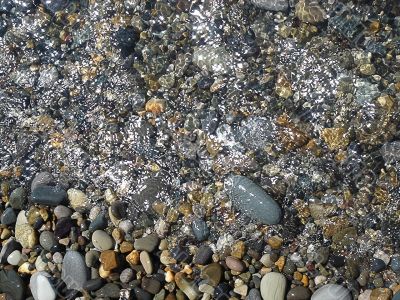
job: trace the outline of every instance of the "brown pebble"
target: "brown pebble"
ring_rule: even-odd
[[[126,260],[129,264],[134,265],[138,265],[140,261],[140,255],[139,251],[135,250],[132,250],[130,254],[126,256]]]
[[[242,259],[244,254],[245,254],[246,247],[244,241],[237,241],[232,247],[231,255],[239,259]]]
[[[166,296],[165,300],[176,300],[176,296],[172,293],[170,293]]]
[[[125,241],[123,241],[120,245],[120,252],[122,253],[126,253],[131,252],[134,248],[133,249],[133,244],[129,242]]]
[[[283,241],[283,239],[281,237],[277,236],[273,236],[268,239],[268,243],[271,247],[272,249],[276,250],[281,248]]]
[[[244,263],[240,260],[235,257],[231,256],[228,256],[225,260],[227,267],[232,270],[238,272],[242,272],[244,271],[246,267]]]
[[[100,260],[102,264],[105,271],[110,271],[118,266],[118,262],[116,252],[112,250],[104,250],[100,255]]]
[[[370,296],[370,300],[390,300],[392,297],[392,291],[388,288],[376,288],[374,289],[373,289],[371,294]]]

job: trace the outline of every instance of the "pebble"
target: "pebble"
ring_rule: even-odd
[[[223,275],[223,271],[222,266],[218,263],[212,263],[203,268],[201,274],[201,278],[205,280],[208,284],[215,287],[219,284],[221,280]]]
[[[49,279],[51,276],[46,272],[40,271],[42,272],[37,272],[32,275],[30,279],[30,289],[35,300],[52,300],[56,299],[56,293],[54,289],[52,284],[50,283]]]
[[[380,259],[376,258],[373,258],[371,262],[371,270],[374,272],[380,272],[386,269],[386,265],[384,261]]]
[[[62,218],[61,220],[60,218],[56,224],[54,231],[54,236],[58,239],[62,239],[68,236],[70,234],[72,226],[74,225],[72,220],[69,218]]]
[[[103,213],[99,213],[95,218],[90,224],[89,227],[89,231],[92,232],[96,231],[97,230],[102,230],[107,228],[108,222],[105,215]]]
[[[39,172],[34,178],[31,184],[31,191],[33,191],[37,186],[42,185],[47,185],[54,182],[53,181],[54,179],[52,174],[48,172]]]
[[[32,191],[31,198],[33,203],[44,205],[52,206],[56,206],[60,204],[65,200],[67,199],[67,194],[65,190],[61,187],[59,186],[53,186],[39,185]]]
[[[0,218],[1,225],[2,224],[7,226],[12,224],[16,222],[17,217],[13,208],[9,207],[5,209]]]
[[[148,252],[147,251],[143,251],[141,252],[140,253],[140,261],[144,269],[147,274],[152,274],[153,272],[153,264],[150,256]]]
[[[48,231],[44,231],[40,234],[39,241],[40,244],[45,250],[50,251],[51,251],[52,247],[58,244],[56,240],[53,232]]]
[[[100,252],[99,252],[95,250],[91,250],[87,252],[86,251],[85,258],[85,263],[87,267],[96,267],[96,264],[98,264],[100,256]]]
[[[133,279],[134,275],[134,271],[131,268],[127,268],[123,270],[120,275],[120,281],[123,283],[127,283],[131,281]]]
[[[86,210],[89,204],[88,199],[85,193],[79,190],[74,188],[71,188],[67,190],[67,194],[69,202],[72,208],[77,211]]]
[[[21,278],[16,271],[12,270],[0,270],[0,292],[8,294],[11,296],[13,300],[22,300],[24,299],[25,289],[24,284]]]
[[[82,289],[87,280],[88,274],[87,268],[86,266],[84,257],[77,251],[70,250],[65,254],[64,258],[61,276],[61,278],[66,284],[68,289],[78,290]]]
[[[390,300],[392,297],[392,291],[388,288],[377,288],[373,289],[370,295],[370,300]]]
[[[71,209],[67,207],[62,205],[59,205],[55,207],[53,212],[57,219],[66,218],[71,216],[72,215],[72,211]]]
[[[352,300],[349,290],[344,287],[340,285],[334,284],[327,284],[315,291],[311,298],[313,300]]]
[[[400,293],[398,290],[398,292],[394,294],[394,296],[392,300],[400,300]]]
[[[99,298],[107,298],[118,299],[120,295],[120,289],[118,285],[114,283],[108,283],[94,293]]]
[[[13,238],[10,238],[3,244],[0,253],[0,264],[5,264],[9,255],[14,251],[16,250],[20,250],[21,249],[21,245]]]
[[[153,295],[152,295],[146,291],[138,287],[135,287],[134,290],[135,297],[134,299],[151,300],[153,300]]]
[[[209,229],[206,222],[203,219],[197,218],[193,220],[192,225],[192,230],[194,235],[198,241],[202,241],[206,240],[209,235]]]
[[[225,182],[225,186],[227,190],[229,198],[237,209],[249,217],[254,219],[259,222],[268,225],[277,224],[280,222],[282,215],[281,209],[277,203],[260,187],[248,178],[238,175],[231,175]]]
[[[38,241],[38,237],[36,232],[33,227],[28,224],[24,224],[20,225],[16,225],[15,230],[15,237],[17,241],[21,244],[23,248],[32,248],[36,245]]]
[[[88,280],[83,286],[83,288],[87,291],[95,291],[101,288],[104,284],[104,280],[101,278],[95,278]]]
[[[127,217],[127,208],[125,203],[121,201],[114,201],[111,205],[111,212],[114,217],[118,220],[120,220]]]
[[[143,277],[142,279],[141,288],[148,292],[155,295],[156,294],[161,290],[161,284],[159,281],[152,278],[147,277]]]
[[[35,267],[37,271],[44,271],[46,269],[47,265],[47,263],[46,263],[41,255],[39,255],[36,260],[35,263]]]
[[[92,242],[94,246],[95,247],[99,250],[102,251],[111,249],[113,246],[113,240],[105,231],[101,230],[96,230],[92,235]]]
[[[21,260],[21,252],[19,250],[15,250],[7,256],[7,261],[10,265],[17,266]]]
[[[27,199],[27,195],[26,191],[23,187],[19,187],[15,189],[14,189],[11,194],[10,196],[9,203],[12,208],[15,209],[21,210],[25,204]]]
[[[308,288],[301,286],[297,286],[291,289],[290,289],[287,295],[287,300],[309,300],[311,296],[311,292]]]
[[[260,291],[263,299],[266,300],[283,300],[285,299],[286,285],[286,280],[285,276],[279,273],[275,272],[271,272],[264,275],[261,281]]]
[[[100,255],[100,260],[103,266],[103,269],[106,271],[110,271],[114,269],[118,266],[118,262],[116,252],[112,250],[104,250],[106,251],[102,251]]]
[[[131,221],[129,220],[122,220],[118,225],[119,228],[126,234],[130,234],[134,228],[134,227]]]
[[[246,300],[262,300],[260,291],[257,289],[254,288],[250,290],[246,298]]]
[[[190,300],[195,300],[200,296],[197,286],[184,277],[185,276],[183,272],[178,272],[175,276],[175,282],[178,287],[189,299]]]
[[[211,260],[213,253],[212,249],[207,245],[202,245],[198,250],[195,256],[194,255],[193,263],[203,265],[205,265],[211,262]]]
[[[246,268],[246,266],[243,261],[240,260],[235,257],[231,256],[228,256],[225,261],[228,268],[234,271],[239,272],[243,272]]]
[[[137,250],[142,251],[142,250],[146,251],[150,253],[151,252],[155,250],[159,243],[159,239],[157,235],[153,234],[152,234],[145,237],[140,238],[135,240],[134,244],[134,248]]]
[[[135,265],[139,264],[140,260],[140,253],[136,250],[132,250],[131,253],[126,256],[126,261],[131,265]]]
[[[274,266],[274,262],[271,258],[271,254],[267,254],[269,253],[265,254],[260,258],[260,261],[265,267],[270,268],[273,266]]]
[[[399,273],[400,271],[400,255],[394,255],[391,259],[390,266],[393,271],[397,273]]]

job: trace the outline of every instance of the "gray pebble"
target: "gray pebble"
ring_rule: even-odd
[[[102,230],[97,230],[93,233],[92,238],[92,242],[95,247],[101,251],[108,250],[112,248],[113,246],[113,240],[110,236],[109,234]]]
[[[9,207],[5,209],[0,218],[1,224],[6,225],[10,225],[16,222],[17,217],[13,208]]]
[[[96,267],[99,262],[100,254],[101,253],[95,250],[91,250],[87,252],[86,251],[85,258],[85,263],[87,267]]]
[[[52,284],[50,283],[49,278],[51,277],[47,272],[41,271],[42,272],[37,272],[32,275],[30,279],[30,289],[35,300],[52,300],[56,299],[56,293],[54,289]]]
[[[86,282],[88,278],[88,271],[86,266],[84,257],[79,252],[70,250],[65,254],[62,269],[61,279],[66,283],[68,289],[81,290]]]
[[[153,234],[137,239],[134,243],[134,247],[135,249],[140,251],[145,250],[143,251],[151,252],[158,246],[159,242],[159,238],[157,235]]]
[[[249,217],[263,224],[278,224],[281,219],[282,214],[281,209],[277,203],[260,187],[248,178],[238,175],[232,175],[225,181],[225,187],[227,190],[229,198],[238,210]]]
[[[16,209],[21,210],[26,202],[27,198],[27,194],[24,188],[23,187],[19,187],[14,190],[13,191],[10,196],[9,203],[10,204],[12,208]]]
[[[246,298],[246,300],[262,300],[260,292],[258,289],[253,288],[253,289],[250,290]]]
[[[202,241],[206,240],[209,235],[209,229],[206,222],[203,220],[199,218],[196,218],[192,223],[192,227],[193,233],[196,238],[198,241]]]
[[[47,185],[51,183],[53,183],[54,179],[51,173],[47,172],[39,172],[34,178],[31,184],[31,191],[33,191],[37,186],[42,185]]]
[[[56,240],[53,232],[47,231],[43,231],[40,235],[39,241],[41,246],[45,249],[45,250],[50,251],[53,246],[57,245],[57,241]]]
[[[67,207],[62,205],[59,205],[54,208],[54,213],[57,219],[59,219],[69,217],[72,215],[72,211],[71,209]]]
[[[120,289],[117,284],[113,283],[108,283],[94,293],[98,297],[107,297],[111,298],[118,299],[120,295]]]
[[[60,186],[53,186],[39,185],[35,187],[35,188],[32,192],[31,196],[32,200],[33,203],[51,206],[56,206],[60,204],[67,199],[67,194],[65,190]]]
[[[133,269],[127,268],[123,270],[120,275],[120,280],[122,283],[126,283],[130,282],[133,279],[134,273]]]

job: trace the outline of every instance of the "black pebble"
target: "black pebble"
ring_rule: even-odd
[[[212,259],[213,252],[209,246],[205,245],[204,245],[200,247],[194,258],[193,263],[203,265],[205,265],[211,262],[211,257]]]
[[[97,279],[92,279],[87,281],[83,286],[84,289],[88,291],[94,291],[100,289],[104,284],[104,282],[102,278],[95,278]]]
[[[380,259],[376,258],[373,258],[371,262],[371,270],[374,272],[380,272],[386,269],[386,265],[384,261]]]

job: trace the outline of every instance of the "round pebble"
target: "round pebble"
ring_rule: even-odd
[[[92,235],[92,242],[95,247],[99,250],[102,251],[111,249],[113,246],[113,240],[105,231],[101,230],[96,230]]]

